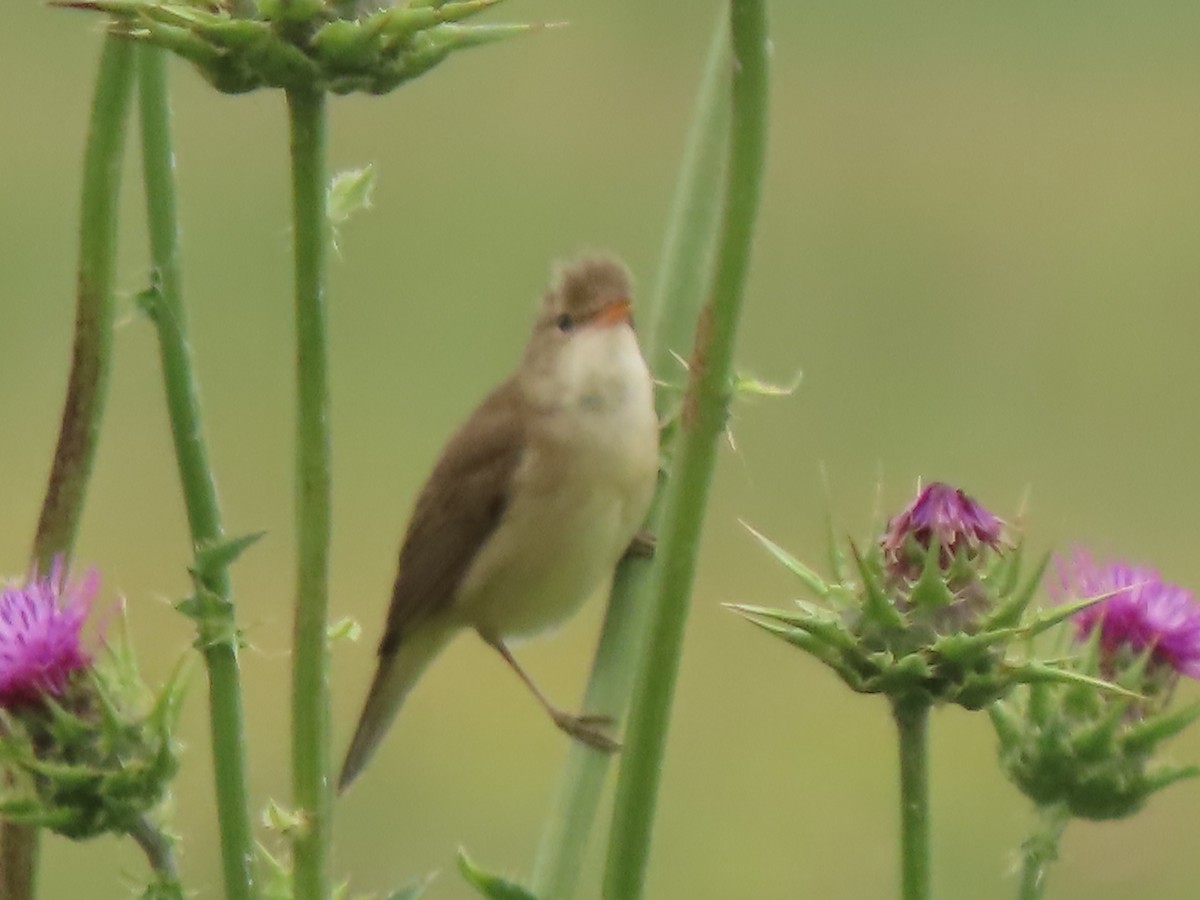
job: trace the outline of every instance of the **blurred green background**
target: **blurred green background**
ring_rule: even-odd
[[[1028,494],[1028,536],[1037,550],[1078,540],[1161,567],[1167,578],[1200,586],[1196,527],[1200,296],[1200,6],[1192,2],[780,2],[773,3],[774,74],[769,172],[738,360],[749,372],[784,381],[803,368],[806,380],[795,398],[737,407],[737,450],[721,453],[675,705],[648,894],[652,898],[892,897],[897,874],[894,743],[884,702],[850,695],[813,661],[735,621],[720,601],[787,602],[797,589],[736,525],[740,516],[804,556],[823,559],[823,464],[843,529],[863,532],[881,473],[885,509],[905,503],[918,477],[954,480],[1009,518]],[[571,28],[465,54],[392,97],[336,99],[330,128],[333,166],[378,165],[376,208],[348,224],[330,278],[335,498],[332,611],[364,622],[363,640],[337,646],[333,679],[338,754],[358,712],[409,506],[445,436],[515,359],[551,261],[597,246],[621,253],[648,287],[715,4],[515,0],[496,18],[570,20]],[[230,530],[270,532],[235,568],[236,595],[252,647],[244,656],[254,805],[289,797],[286,752],[291,590],[291,343],[286,136],[281,96],[220,97],[180,64],[173,68],[186,287],[212,450]],[[0,208],[0,412],[6,424],[0,485],[0,571],[22,573],[56,434],[72,323],[79,169],[101,20],[28,2],[8,4],[0,41]],[[382,890],[441,867],[431,898],[467,898],[451,866],[456,846],[513,875],[527,874],[567,744],[488,649],[465,637],[428,673],[369,773],[337,807],[336,865],[360,890]],[[147,675],[160,679],[194,635],[169,605],[186,591],[187,542],[160,394],[155,341],[129,298],[147,282],[138,170],[130,153],[119,275],[124,297],[111,402],[77,556],[105,571],[105,601],[127,595]],[[1014,897],[1014,851],[1032,821],[1027,804],[998,774],[986,719],[947,709],[934,718],[934,869],[938,897]],[[1192,898],[1200,878],[1200,783],[1173,788],[1128,823],[1071,826],[1050,889],[1054,898]],[[207,898],[219,895],[203,678],[197,678],[184,721],[187,752],[174,803],[188,882]],[[141,857],[127,844],[47,842],[43,897],[119,898],[144,877]],[[551,695],[568,705],[580,695],[602,610],[596,601],[561,634],[525,646],[521,656]],[[1172,745],[1179,760],[1200,760],[1200,728]]]

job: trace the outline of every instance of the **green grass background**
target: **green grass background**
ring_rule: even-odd
[[[654,898],[894,897],[897,872],[895,749],[884,702],[852,695],[801,653],[753,632],[718,606],[733,599],[784,605],[797,589],[735,523],[741,516],[807,558],[823,559],[823,464],[844,531],[862,534],[881,472],[885,509],[901,506],[919,477],[953,480],[1010,518],[1028,493],[1028,539],[1036,550],[1077,540],[1160,566],[1168,578],[1197,586],[1200,278],[1200,6],[1190,2],[773,2],[773,118],[765,196],[738,359],[749,372],[785,381],[802,368],[806,381],[794,399],[738,405],[733,422],[738,449],[720,454],[668,746],[647,896]],[[334,730],[339,754],[358,711],[408,509],[445,436],[515,360],[551,261],[596,246],[621,253],[648,289],[714,4],[515,0],[498,17],[571,21],[571,28],[465,54],[394,96],[333,101],[331,164],[379,167],[376,208],[347,225],[330,284],[334,450],[333,614],[362,619],[364,639],[336,648]],[[286,124],[280,95],[218,96],[183,64],[172,67],[187,291],[211,448],[230,530],[270,532],[234,570],[241,620],[253,645],[244,655],[253,803],[289,799],[286,753],[292,556],[292,413]],[[70,339],[81,152],[99,41],[98,17],[8,2],[0,35],[0,348],[0,510],[0,571],[23,572],[57,427]],[[371,770],[337,808],[336,865],[360,890],[382,890],[439,867],[434,900],[468,897],[451,866],[460,843],[490,867],[525,875],[567,746],[491,651],[465,637],[428,673]],[[155,341],[129,298],[147,282],[138,170],[130,153],[118,275],[124,294],[111,399],[77,556],[105,572],[104,605],[126,595],[147,675],[161,679],[194,635],[169,604],[186,592],[187,541],[160,393]],[[1014,897],[1014,850],[1032,822],[1027,804],[998,774],[986,719],[947,709],[934,717],[934,873],[938,898]],[[1071,826],[1049,892],[1056,900],[1195,897],[1200,875],[1200,784],[1183,784],[1127,823]],[[202,676],[185,711],[186,757],[173,802],[188,883],[209,898],[220,894]],[[141,857],[125,843],[46,842],[43,897],[124,898],[144,875]],[[599,601],[561,632],[520,652],[546,689],[565,704],[579,697],[602,611]],[[1171,747],[1178,760],[1200,760],[1200,728]]]

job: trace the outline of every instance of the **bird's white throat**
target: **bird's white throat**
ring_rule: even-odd
[[[637,417],[630,425],[644,425],[646,409],[653,407],[653,392],[651,376],[638,347],[636,336],[629,326],[620,325],[609,327],[590,327],[573,334],[558,356],[551,376],[560,409],[594,412],[607,417],[620,417],[625,412]]]

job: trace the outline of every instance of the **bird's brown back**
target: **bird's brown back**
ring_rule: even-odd
[[[394,652],[408,631],[424,619],[447,612],[475,556],[499,523],[509,502],[508,491],[522,455],[525,438],[519,388],[511,378],[494,390],[450,439],[420,494],[400,550],[398,571],[379,652],[382,657]]]

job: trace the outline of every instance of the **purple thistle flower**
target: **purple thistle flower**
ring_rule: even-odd
[[[904,574],[912,575],[920,571],[921,559],[913,559],[910,540],[925,551],[936,538],[939,548],[939,561],[945,569],[960,552],[972,559],[986,546],[996,551],[1003,545],[1003,522],[962,491],[944,483],[934,482],[921,489],[912,503],[890,520],[881,544],[889,567]]]
[[[1151,648],[1151,662],[1192,678],[1200,679],[1200,604],[1191,592],[1177,585],[1164,581],[1156,570],[1117,561],[1097,563],[1088,551],[1078,547],[1068,559],[1055,559],[1059,583],[1050,587],[1050,594],[1059,602],[1115,592],[1111,597],[1079,612],[1073,618],[1079,640],[1086,639],[1098,627],[1102,664],[1110,668]]]
[[[90,666],[91,657],[82,647],[81,630],[99,585],[99,573],[90,569],[80,581],[68,582],[64,563],[60,557],[53,561],[49,575],[40,579],[35,571],[24,587],[6,587],[0,590],[0,708],[10,709],[37,704],[45,695],[62,696],[72,673]]]

